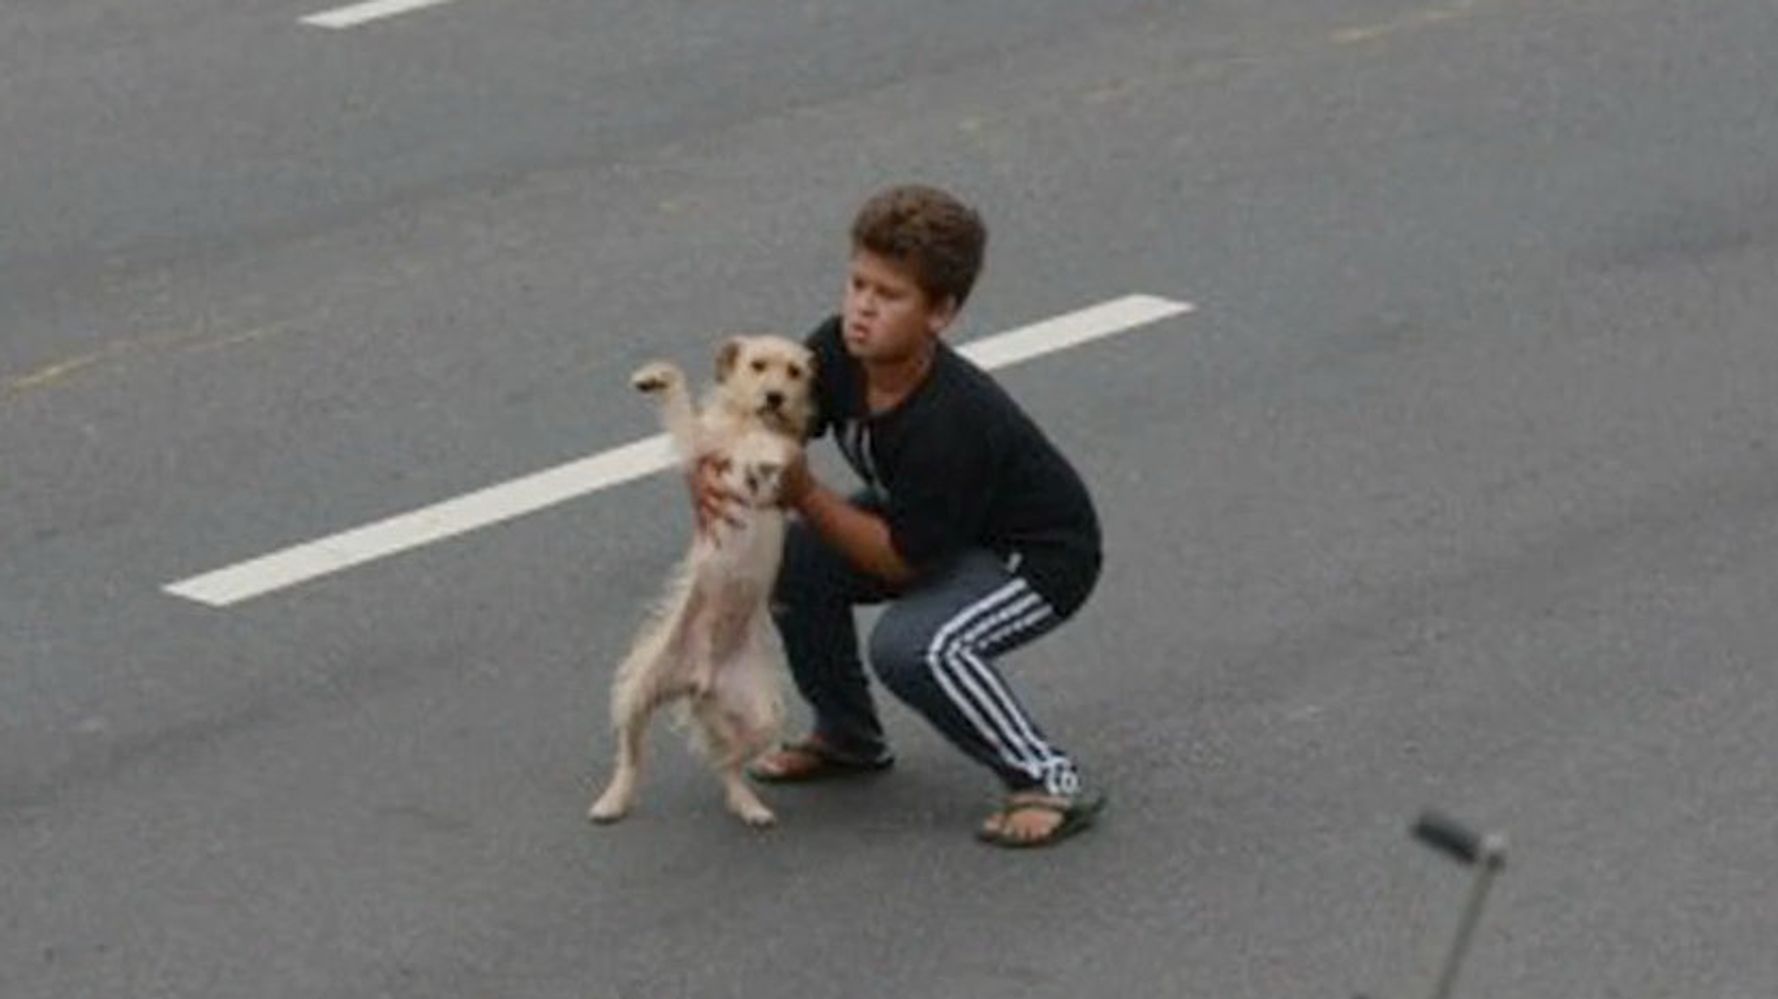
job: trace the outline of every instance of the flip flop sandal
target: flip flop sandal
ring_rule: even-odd
[[[747,773],[753,780],[770,784],[802,783],[837,778],[861,776],[880,773],[892,767],[895,758],[887,755],[871,761],[840,754],[819,743],[806,739],[801,741],[782,743],[778,752],[800,753],[810,758],[810,764],[790,768],[782,772],[763,768],[757,762],[748,768]]]
[[[985,828],[978,829],[976,835],[979,840],[996,846],[1015,849],[1034,848],[1052,845],[1092,826],[1108,800],[1103,793],[1077,796],[1062,804],[1056,802],[1039,800],[1007,802],[998,814],[1004,819],[1020,812],[1041,811],[1062,816],[1061,821],[1046,834],[1032,838],[1008,835],[1003,824],[999,831],[991,831]]]

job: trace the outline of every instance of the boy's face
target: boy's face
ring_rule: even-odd
[[[898,262],[860,248],[852,256],[843,307],[843,340],[849,353],[863,362],[893,363],[907,360],[923,349],[952,322],[957,310],[953,297],[934,303],[918,284],[910,271]]]

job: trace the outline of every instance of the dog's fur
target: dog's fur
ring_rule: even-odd
[[[700,411],[694,410],[682,371],[667,362],[653,362],[634,373],[632,386],[659,399],[663,422],[683,463],[695,474],[701,460],[713,463],[726,489],[742,500],[731,511],[737,523],[719,522],[697,536],[668,586],[666,595],[617,670],[611,694],[612,721],[617,737],[617,758],[610,784],[589,809],[589,818],[602,824],[623,818],[635,802],[646,726],[655,709],[676,701],[692,723],[694,741],[723,779],[727,806],[750,826],[770,826],[776,818],[748,785],[741,768],[775,741],[783,718],[782,669],[766,608],[781,557],[786,515],[777,505],[781,472],[800,452],[812,414],[812,356],[803,346],[777,336],[751,336],[728,339],[718,354],[716,379]]]

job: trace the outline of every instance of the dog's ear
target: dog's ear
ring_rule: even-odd
[[[721,383],[726,382],[737,362],[744,345],[739,337],[730,337],[720,346],[716,359],[716,382]]]
[[[787,430],[799,441],[808,441],[810,429],[815,425],[818,415],[818,397],[816,389],[816,380],[819,373],[816,355],[799,345],[796,362],[801,366],[803,391],[795,394],[793,403],[785,407],[780,415],[785,422]]]

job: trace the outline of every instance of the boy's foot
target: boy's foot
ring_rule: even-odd
[[[1075,796],[1050,795],[1040,792],[1016,792],[1008,796],[1002,807],[990,815],[977,832],[977,839],[1002,847],[1025,848],[1051,845],[1090,827],[1107,801],[1102,794],[1083,794]]]
[[[856,757],[836,751],[811,735],[798,742],[786,743],[753,763],[748,769],[748,774],[756,780],[767,783],[799,783],[841,777],[861,776],[885,771],[893,765],[893,757],[887,754],[871,759]]]

